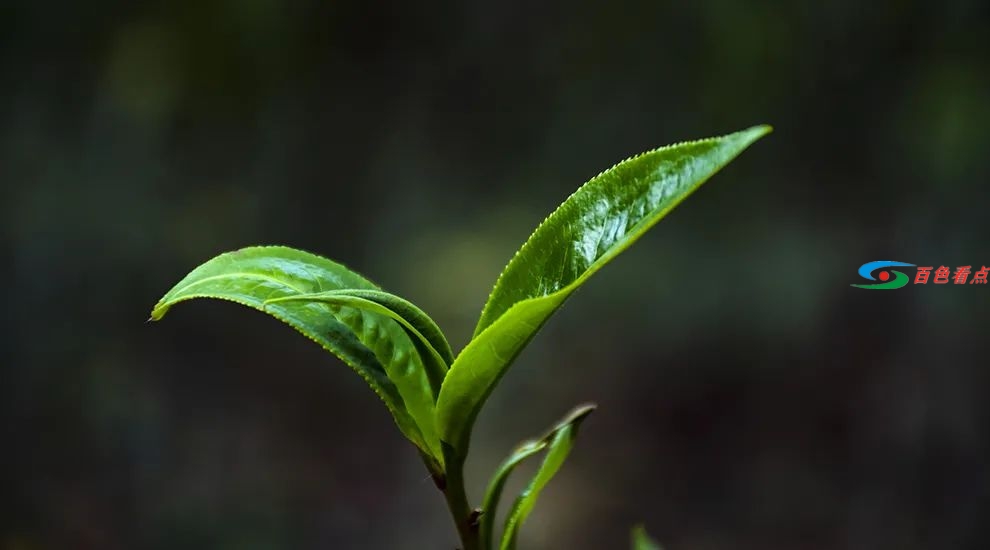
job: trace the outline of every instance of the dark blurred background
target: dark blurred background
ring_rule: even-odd
[[[990,104],[990,9],[980,1],[906,2],[469,2],[452,4],[246,0],[63,3],[9,0],[0,4],[0,185],[4,296],[0,354],[0,546],[4,549],[452,549],[456,542],[441,498],[379,401],[350,370],[271,318],[223,303],[191,303],[160,324],[143,323],[155,301],[192,267],[222,251],[259,243],[291,244],[341,261],[424,307],[463,346],[498,271],[541,219],[582,182],[624,157],[659,145],[769,123],[776,128],[595,279],[552,320],[509,373],[480,419],[467,472],[477,500],[489,474],[517,441],[541,432],[574,404],[591,399],[601,405],[524,530],[524,549],[625,549],[630,526],[641,521],[669,549],[854,549],[985,548],[990,534],[990,420],[987,330],[990,287],[912,285],[892,293],[853,289],[859,264],[882,258],[935,266],[990,265],[987,228]]]

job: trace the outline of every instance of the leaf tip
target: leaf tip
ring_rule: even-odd
[[[571,422],[581,421],[597,409],[597,403],[592,402],[588,402],[579,405],[573,409],[567,416],[566,419]]]
[[[596,403],[589,402],[577,406],[561,419],[551,432],[553,433],[562,428],[569,425],[577,426],[595,410],[598,408]]]
[[[773,132],[773,126],[766,124],[760,124],[740,131],[732,135],[747,146],[753,143],[763,137]]]
[[[160,302],[155,305],[150,315],[150,316],[146,322],[150,322],[157,321],[161,320],[167,312],[170,306],[166,303]]]

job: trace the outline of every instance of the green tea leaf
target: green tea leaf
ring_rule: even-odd
[[[374,301],[391,310],[409,322],[416,331],[425,339],[425,343],[434,349],[439,355],[444,364],[444,377],[447,370],[454,360],[453,352],[444,334],[435,321],[419,308],[412,303],[400,297],[380,291],[353,289],[348,291],[352,295]]]
[[[298,295],[272,299],[265,302],[266,307],[270,304],[292,301],[319,302],[334,306],[347,306],[380,314],[390,318],[402,325],[412,339],[426,368],[433,387],[438,391],[453,357],[449,344],[442,332],[433,320],[424,312],[413,304],[397,296],[382,291],[355,289],[346,289],[319,293]]]
[[[592,179],[580,188],[540,225],[509,263],[499,278],[479,320],[473,339],[456,358],[443,383],[437,405],[437,420],[441,438],[465,456],[468,450],[471,428],[482,405],[515,358],[547,320],[577,288],[639,238],[692,192],[755,141],[770,131],[768,126],[759,126],[726,136],[668,146],[626,160]]]
[[[574,409],[547,434],[538,440],[531,440],[521,443],[499,467],[489,484],[482,505],[483,514],[480,521],[479,534],[482,549],[490,549],[492,545],[493,531],[499,501],[506,482],[512,472],[521,462],[545,449],[553,441],[557,434],[563,427],[578,423],[595,409],[596,405],[588,404]]]
[[[632,550],[662,550],[659,544],[650,538],[641,524],[632,529]]]
[[[542,440],[532,440],[521,443],[499,467],[489,484],[481,507],[483,514],[480,521],[479,532],[479,537],[482,549],[491,549],[493,534],[497,511],[502,492],[510,474],[521,462],[546,448],[547,442]]]
[[[532,511],[541,492],[560,469],[573,447],[581,422],[594,410],[594,406],[583,406],[575,410],[544,438],[547,454],[533,479],[514,502],[506,519],[500,546],[501,550],[515,550],[519,529]]]
[[[434,416],[434,405],[437,389],[405,327],[388,315],[360,308],[336,306],[310,301],[291,301],[268,303],[276,299],[343,289],[358,291],[379,291],[375,284],[341,265],[316,255],[286,247],[251,247],[220,255],[197,267],[162,298],[152,311],[151,320],[160,320],[174,304],[196,298],[211,298],[231,301],[263,311],[284,322],[338,357],[362,377],[382,399],[404,435],[438,466],[442,461]]]
[[[475,331],[475,337],[517,302],[556,293],[574,282],[584,280],[633,243],[681,201],[752,143],[770,131],[769,127],[759,126],[726,136],[673,145],[642,154],[622,162],[589,181],[570,197],[538,227],[509,263],[500,276],[484,308]]]

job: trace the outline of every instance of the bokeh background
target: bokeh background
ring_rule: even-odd
[[[578,447],[524,529],[524,549],[624,549],[630,526],[641,521],[669,549],[856,549],[985,548],[990,532],[989,287],[914,285],[891,293],[852,289],[859,264],[882,258],[935,266],[990,265],[986,220],[990,178],[990,9],[979,0],[782,2],[470,2],[439,4],[254,0],[41,2],[9,0],[0,4],[0,273],[4,288],[0,357],[0,546],[4,549],[450,549],[457,545],[442,500],[380,403],[353,372],[271,318],[224,303],[193,303],[175,310],[163,324],[145,324],[151,305],[190,268],[220,252],[256,243],[291,244],[344,262],[430,311],[459,348],[467,339],[496,274],[537,223],[582,182],[624,157],[658,145],[769,123],[776,128],[583,289],[547,326],[506,377],[479,421],[468,471],[475,500],[492,470],[518,440],[540,433],[573,405],[594,399],[601,409],[584,425]]]

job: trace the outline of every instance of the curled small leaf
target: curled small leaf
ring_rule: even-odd
[[[498,501],[507,478],[514,468],[525,459],[546,448],[547,454],[534,477],[515,501],[506,519],[500,546],[501,550],[515,550],[519,529],[532,511],[541,492],[559,470],[573,447],[581,423],[597,407],[591,403],[574,409],[541,439],[521,444],[498,470],[486,492],[485,503],[486,520],[482,521],[481,532],[482,548],[491,548],[492,530]]]

